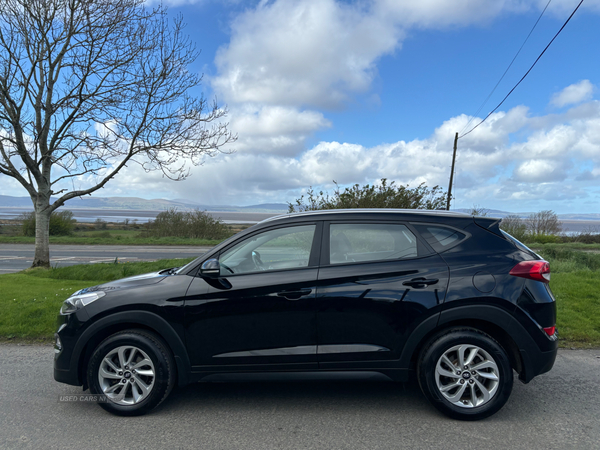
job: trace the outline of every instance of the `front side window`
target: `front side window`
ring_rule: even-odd
[[[418,243],[416,237],[406,226],[399,224],[330,224],[330,264],[341,264],[351,262],[361,262],[413,258],[418,257]]]
[[[303,225],[270,230],[250,237],[235,245],[223,253],[219,258],[221,269],[220,274],[225,277],[234,274],[241,274],[255,272],[299,268],[308,266],[316,225]]]

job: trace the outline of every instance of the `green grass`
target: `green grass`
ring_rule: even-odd
[[[552,273],[569,273],[579,271],[596,271],[600,270],[600,251],[597,253],[586,251],[586,252],[578,250],[569,244],[558,245],[553,244],[534,249],[549,262]],[[590,245],[589,247],[594,247]]]
[[[600,292],[597,287],[600,280],[600,272],[587,270],[567,273],[552,273],[550,285],[557,302],[557,325],[559,332],[559,344],[563,347],[600,347]]]
[[[136,263],[80,265],[47,270],[41,269],[31,269],[18,273],[0,275],[0,307],[2,311],[0,315],[0,340],[14,339],[37,340],[50,340],[55,330],[55,319],[63,301],[79,289],[126,277],[184,265],[193,258]]]
[[[42,269],[30,269],[25,272],[28,276],[39,278],[47,278],[59,280],[79,280],[99,281],[103,282],[116,280],[122,278],[151,272],[155,272],[167,268],[179,267],[186,264],[196,258],[187,258],[183,259],[167,259],[151,262],[129,262],[116,264],[112,263],[77,265],[67,267],[55,268],[50,270]]]
[[[66,280],[57,280],[33,277],[22,273],[0,275],[0,307],[3,311],[0,315],[0,336],[3,340],[15,338],[24,339],[50,339],[55,330],[55,322],[58,311],[63,301],[77,290],[90,285],[89,282]]]

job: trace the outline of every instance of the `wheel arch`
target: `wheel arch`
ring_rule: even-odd
[[[126,311],[109,315],[97,321],[84,331],[76,343],[71,361],[71,369],[73,373],[77,373],[78,383],[87,389],[85,371],[90,358],[97,345],[112,334],[129,329],[139,329],[151,332],[163,340],[172,354],[176,364],[177,376],[177,382],[180,387],[188,383],[188,375],[190,371],[190,363],[186,348],[180,337],[168,322],[156,314],[146,311]]]
[[[487,334],[497,341],[506,352],[513,368],[519,375],[523,370],[523,362],[517,345],[513,339],[499,326],[491,322],[478,319],[458,319],[453,321],[447,322],[433,332],[429,333],[425,338],[420,341],[418,346],[411,355],[411,366],[415,366],[423,349],[427,347],[430,342],[434,340],[440,335],[444,334],[449,330],[455,328],[474,328]]]
[[[508,312],[495,306],[487,305],[472,305],[448,309],[425,320],[416,328],[409,338],[400,359],[401,367],[415,368],[420,354],[424,347],[432,340],[449,329],[459,327],[468,327],[477,329],[489,335],[497,341],[507,353],[512,367],[518,373],[521,380],[527,383],[534,375],[527,356],[533,352],[526,351],[535,343],[518,321]]]

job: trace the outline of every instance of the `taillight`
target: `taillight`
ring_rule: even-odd
[[[556,328],[555,326],[551,326],[553,327],[549,327],[543,328],[546,333],[549,337],[551,337],[555,334]]]
[[[530,261],[523,261],[514,266],[509,273],[511,275],[549,283],[550,279],[550,270],[549,263],[542,260],[534,260]]]

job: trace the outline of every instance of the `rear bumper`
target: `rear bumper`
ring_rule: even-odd
[[[523,365],[523,369],[518,377],[522,382],[527,383],[535,377],[551,370],[554,364],[558,350],[558,339],[552,342],[552,349],[548,351],[541,351],[537,346],[533,345],[528,346],[526,349],[521,348],[520,352]]]

